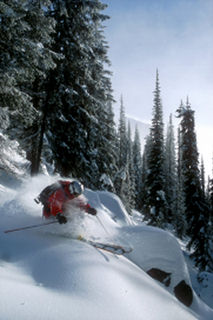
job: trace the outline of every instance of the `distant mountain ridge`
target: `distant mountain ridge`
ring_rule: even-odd
[[[136,119],[132,117],[128,116],[126,116],[127,124],[130,123],[131,133],[132,131],[132,136],[134,139],[135,130],[137,126],[139,132],[141,144],[141,148],[143,152],[143,150],[146,136],[149,134],[150,126],[148,123],[141,121],[143,120]]]

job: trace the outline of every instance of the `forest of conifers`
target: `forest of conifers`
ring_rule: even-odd
[[[138,128],[133,134],[126,120],[124,104],[122,97],[120,103],[120,117],[118,127],[115,123],[113,109],[113,90],[111,82],[110,62],[108,58],[108,47],[104,34],[104,21],[110,18],[103,13],[106,5],[98,0],[5,0],[0,2],[0,107],[1,131],[11,139],[16,139],[30,164],[30,175],[37,175],[41,170],[41,165],[45,165],[54,172],[64,177],[74,177],[80,179],[87,188],[112,191],[121,198],[130,215],[134,208],[141,212],[144,220],[151,225],[169,229],[181,238],[187,239],[188,247],[200,270],[213,271],[213,255],[212,250],[213,232],[212,228],[213,194],[213,180],[205,181],[204,165],[199,163],[195,129],[195,115],[188,99],[174,110],[176,116],[180,120],[176,139],[171,115],[165,135],[159,77],[157,70],[153,104],[153,116],[151,120],[150,133],[146,139],[144,150],[141,150]]]

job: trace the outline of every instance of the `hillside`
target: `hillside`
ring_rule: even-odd
[[[182,281],[192,286],[187,264],[177,239],[169,233],[158,229],[146,226],[140,222],[137,212],[130,218],[127,214],[120,200],[113,194],[106,192],[86,190],[85,195],[89,201],[98,211],[98,219],[69,208],[69,223],[63,226],[56,224],[24,231],[5,234],[4,230],[17,227],[41,223],[41,207],[34,202],[34,198],[44,186],[56,179],[56,177],[41,176],[28,181],[23,182],[22,187],[17,190],[1,186],[0,191],[1,218],[0,235],[1,246],[0,251],[0,292],[1,296],[0,305],[0,319],[8,320],[43,319],[83,319],[107,319],[154,319],[158,320],[173,319],[213,319],[213,311],[198,298],[197,294],[193,290],[193,301],[189,308],[174,296],[174,288]],[[72,238],[80,234],[92,240],[127,245],[133,247],[133,251],[125,256],[118,256],[95,248]],[[164,283],[155,280],[146,273],[154,268],[170,274]]]

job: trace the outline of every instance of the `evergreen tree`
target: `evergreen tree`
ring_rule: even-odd
[[[135,194],[136,190],[135,181],[135,175],[133,159],[133,146],[132,137],[131,131],[130,122],[128,122],[127,139],[127,163],[129,175],[128,190],[127,195],[130,208],[131,209],[135,208]]]
[[[118,129],[118,151],[117,166],[118,170],[114,178],[114,182],[116,193],[120,196],[121,196],[121,192],[122,186],[126,178],[126,173],[127,153],[127,133],[125,115],[123,100],[122,96],[121,95],[120,104],[120,115]]]
[[[102,33],[102,23],[108,17],[100,13],[106,7],[99,1],[71,1],[53,0],[53,14],[56,20],[56,27],[57,33],[55,39],[55,47],[66,57],[57,66],[50,78],[50,82],[54,79],[51,98],[48,102],[48,109],[52,111],[48,118],[48,138],[54,155],[57,171],[64,176],[72,175],[83,179],[85,184],[93,187],[97,186],[103,173],[109,172],[109,164],[111,160],[111,156],[106,150],[103,158],[103,146],[110,145],[108,138],[109,126],[115,124],[109,122],[109,110],[108,105],[112,100],[109,71],[105,70],[105,65],[109,63],[107,56],[107,46]]]
[[[148,155],[148,171],[145,184],[146,183],[145,187],[146,191],[146,199],[145,208],[146,212],[148,212],[150,220],[150,224],[156,225],[162,227],[166,221],[167,209],[167,205],[165,195],[165,161],[164,152],[163,117],[162,105],[160,95],[160,90],[158,73],[157,71],[156,78],[156,88],[154,92],[154,97],[153,116],[151,128],[150,133],[150,149]]]
[[[182,152],[181,153],[182,147],[182,143],[181,138],[180,127],[178,127],[178,154],[177,173],[177,193],[176,206],[176,210],[175,223],[174,221],[177,236],[182,239],[186,234],[186,228],[185,209],[185,205],[183,193],[183,178],[181,170],[181,166]],[[182,102],[180,106],[183,106]]]
[[[0,31],[1,35],[0,48],[0,92],[1,98],[0,107],[9,107],[8,115],[10,119],[10,123],[7,129],[7,133],[11,139],[16,139],[27,153],[27,157],[32,163],[33,159],[32,154],[35,149],[34,141],[38,132],[38,125],[40,118],[39,110],[35,108],[33,103],[34,91],[34,83],[37,78],[45,78],[47,70],[55,67],[54,60],[55,55],[49,48],[52,40],[51,35],[54,31],[54,23],[53,19],[47,18],[43,6],[49,6],[51,1],[17,1],[13,0],[9,1],[5,0],[0,2]]]
[[[169,209],[167,218],[168,222],[172,223],[176,218],[176,213],[177,203],[176,205],[177,197],[177,170],[175,152],[175,146],[174,129],[172,121],[172,115],[170,115],[168,128],[167,129],[167,133],[165,149],[165,183],[166,197]]]
[[[213,179],[209,179],[208,188],[208,199],[210,210],[210,225],[212,229],[213,223]]]
[[[101,189],[107,190],[115,193],[115,188],[113,183],[114,177],[117,171],[117,152],[118,138],[117,133],[115,127],[114,119],[114,115],[111,102],[110,101],[106,109],[108,109],[106,114],[107,118],[105,120],[105,124],[104,128],[105,132],[103,132],[102,136],[99,136],[100,140],[100,145],[98,153],[98,158],[100,158],[99,167],[101,178],[98,177],[97,187]]]
[[[141,150],[141,146],[138,128],[136,126],[133,144],[133,168],[134,172],[135,188],[135,201],[136,209],[140,210],[142,206],[141,196],[142,188],[142,161]]]
[[[119,167],[121,168],[126,165],[127,161],[127,136],[126,119],[124,105],[123,101],[123,97],[121,95],[120,104],[120,115],[118,131],[119,141]]]
[[[130,191],[131,179],[129,169],[129,146],[128,135],[127,131],[126,124],[125,110],[122,96],[121,95],[120,104],[120,116],[118,130],[118,155],[119,153],[118,160],[118,170],[115,176],[114,181],[115,189],[118,196],[120,197],[124,204],[128,212],[131,213],[131,203],[129,195]]]
[[[188,243],[188,248],[194,250],[191,255],[194,259],[197,266],[202,270],[209,268],[211,269],[213,265],[212,262],[212,253],[210,244],[211,240],[209,237],[209,209],[205,198],[203,195],[200,180],[200,175],[198,163],[198,154],[195,130],[194,116],[194,112],[191,108],[188,100],[185,108],[183,105],[178,109],[178,115],[181,119],[181,174],[183,178],[183,189],[186,212],[187,228],[187,233],[190,239]]]
[[[144,152],[143,150],[142,160],[141,179],[141,209],[144,213],[145,214],[145,218],[148,219],[149,215],[149,207],[150,206],[146,205],[147,201],[147,195],[146,182],[148,174],[148,162],[151,146],[151,138],[149,134],[145,139]]]
[[[201,157],[201,161],[200,172],[200,178],[201,188],[204,198],[205,196],[205,171],[203,157]]]

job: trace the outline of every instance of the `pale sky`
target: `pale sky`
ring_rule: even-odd
[[[182,99],[185,103],[187,95],[195,114],[195,118],[199,151],[203,156],[207,173],[211,175],[212,167],[213,145],[213,125],[212,121],[213,115],[213,0],[101,0],[109,6],[104,12],[111,17],[109,21],[105,22],[106,27],[105,34],[109,47],[108,55],[111,62],[112,82],[115,98],[118,102],[114,106],[114,112],[118,113],[120,106],[120,96],[123,95],[126,114],[150,122],[152,117],[153,93],[155,86],[156,71],[158,67],[165,126],[166,127],[170,112],[174,115]]]

